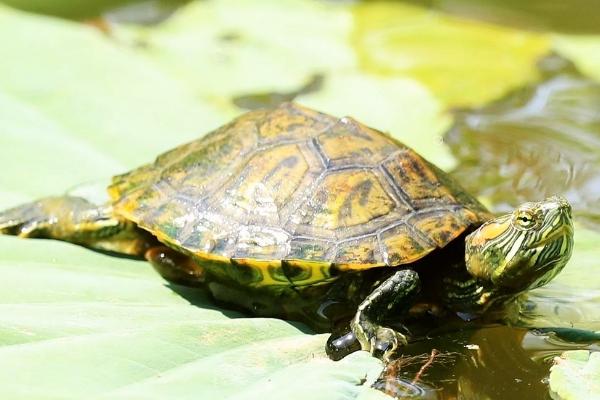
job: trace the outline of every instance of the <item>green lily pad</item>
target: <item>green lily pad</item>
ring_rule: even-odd
[[[354,10],[355,22],[353,40],[362,67],[377,74],[413,77],[426,85],[448,105],[453,106],[476,105],[494,99],[508,90],[536,78],[535,60],[548,51],[550,42],[546,36],[448,16],[431,10],[394,2],[381,2],[360,3]]]
[[[268,103],[275,97],[298,102],[338,116],[350,115],[367,124],[389,133],[445,168],[453,166],[453,160],[440,137],[451,122],[437,93],[432,93],[426,85],[409,76],[380,76],[367,73],[360,68],[352,41],[353,18],[352,7],[298,0],[283,3],[279,1],[226,0],[217,2],[195,2],[176,13],[173,18],[153,29],[125,26],[117,27],[114,34],[124,42],[132,44],[132,50],[158,65],[165,71],[183,81],[192,92],[226,108],[230,107],[241,112],[234,104],[244,105],[239,98]],[[303,90],[315,77],[319,77],[318,89]]]
[[[580,70],[588,76],[596,80],[600,80],[600,35],[555,35],[553,38],[553,48],[561,54],[567,57],[575,63]]]
[[[0,158],[7,161],[0,177],[0,186],[3,191],[39,196],[60,192],[78,183],[107,177],[146,162],[160,152],[182,142],[188,141],[228,120],[231,115],[210,103],[197,98],[183,85],[140,56],[109,41],[94,28],[57,19],[22,14],[5,7],[0,7],[0,38],[0,54],[4,55],[0,67],[0,99],[1,135]],[[0,205],[7,205],[1,198]]]
[[[29,241],[3,237],[0,243],[2,283],[0,293],[0,368],[12,373],[0,375],[0,396],[13,399],[56,398],[66,399],[95,398],[153,399],[158,398],[225,398],[258,398],[263,389],[274,394],[290,392],[289,398],[302,398],[320,395],[331,398],[343,393],[356,395],[364,389],[359,384],[364,375],[377,375],[381,364],[366,353],[357,353],[340,364],[326,359],[323,346],[327,335],[309,335],[304,327],[273,319],[244,318],[241,314],[215,308],[203,292],[179,287],[167,287],[145,262],[114,258],[68,244],[43,240]],[[296,382],[298,374],[313,376],[312,385],[301,385]]]
[[[315,75],[354,67],[355,61],[353,50],[347,42],[347,36],[351,29],[352,18],[347,7],[302,0],[281,1],[224,0],[219,1],[193,2],[175,13],[173,17],[156,27],[116,27],[114,35],[137,46],[138,53],[150,59],[183,82],[199,95],[219,103],[230,104],[232,97],[265,92],[290,92],[302,87]]]
[[[600,399],[600,352],[590,352],[586,350],[578,350],[564,352],[561,357],[556,358],[552,367],[549,380],[551,398],[558,400],[587,400]]]

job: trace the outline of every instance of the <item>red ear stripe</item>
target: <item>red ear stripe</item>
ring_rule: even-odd
[[[483,225],[473,233],[469,235],[469,241],[472,246],[479,246],[483,245],[488,241],[496,238],[506,231],[510,226],[510,219],[507,217],[500,219],[496,219],[488,222]]]

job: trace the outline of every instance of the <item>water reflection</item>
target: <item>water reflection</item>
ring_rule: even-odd
[[[556,55],[550,55],[539,63],[542,79],[539,83],[516,90],[499,100],[479,109],[456,112],[456,122],[445,138],[460,163],[454,173],[471,191],[489,199],[497,210],[505,211],[524,201],[539,200],[557,193],[562,193],[572,202],[577,218],[600,231],[600,111],[600,85],[580,74],[570,62]]]
[[[527,301],[521,304],[520,311],[514,323],[521,326],[538,327],[546,326],[584,329],[591,330],[600,330],[600,290],[589,288],[579,290],[569,285],[553,282],[552,284],[536,290],[528,294]]]
[[[567,350],[580,349],[600,350],[596,337],[592,337],[592,342],[583,340],[579,343],[569,342],[564,339],[591,338],[577,335],[584,331],[564,330],[558,334],[551,329],[537,331],[505,326],[489,326],[442,335],[413,343],[407,347],[402,358],[389,364],[373,386],[378,389],[399,398],[448,399],[507,399],[511,398],[548,399],[547,377],[554,357]]]

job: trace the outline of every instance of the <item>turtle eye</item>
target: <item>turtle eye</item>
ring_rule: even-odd
[[[516,223],[519,227],[527,229],[532,227],[536,225],[536,219],[534,214],[529,211],[525,210],[520,210],[517,214],[515,220]]]

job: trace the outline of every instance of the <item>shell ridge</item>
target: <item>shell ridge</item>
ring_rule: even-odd
[[[410,200],[410,198],[406,192],[396,183],[390,171],[386,168],[383,162],[377,167],[382,173],[385,178],[387,183],[392,189],[394,194],[402,203],[404,205],[410,209],[408,210],[414,211],[415,208]]]
[[[321,147],[318,142],[316,137],[312,137],[308,142],[308,146],[317,156],[317,157],[321,162],[323,167],[326,169],[329,167],[330,161],[326,155],[324,153]]]
[[[311,198],[311,193],[316,192],[316,189],[326,177],[328,170],[323,170],[310,186],[306,188],[305,192],[306,194],[300,197],[300,199],[294,209],[290,210],[289,215],[287,219],[283,224],[283,225],[289,233],[293,235],[293,233],[288,227],[292,222],[291,220],[295,217],[298,210],[302,209]]]
[[[382,240],[381,236],[381,232],[377,232],[376,235],[377,241],[379,248],[381,254],[385,265],[390,266],[388,250],[387,252],[387,246],[385,246]]]

